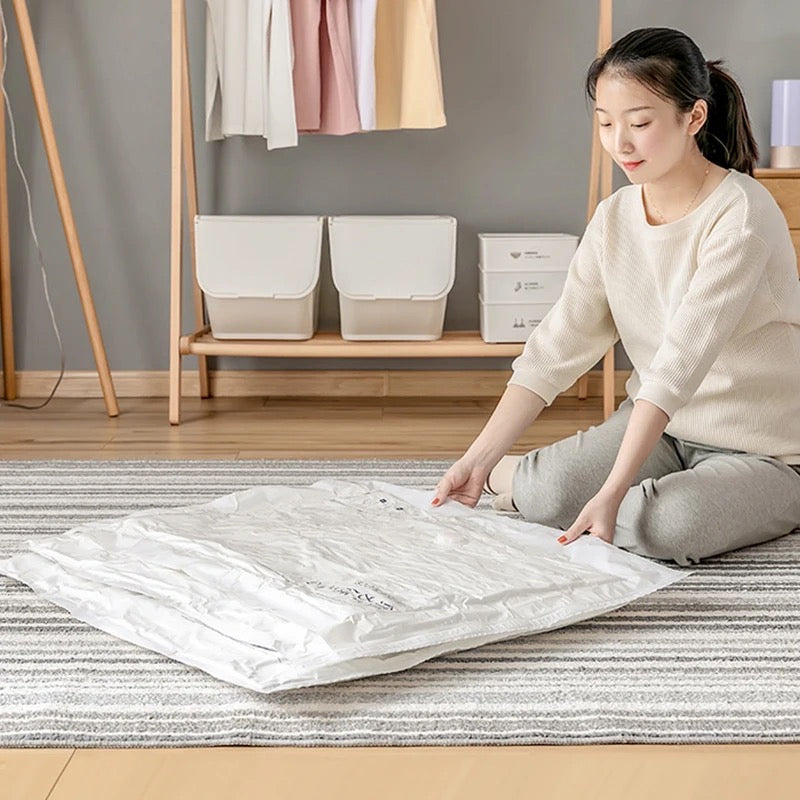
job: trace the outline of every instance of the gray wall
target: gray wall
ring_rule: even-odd
[[[392,131],[345,137],[305,136],[297,148],[268,152],[260,140],[242,138],[207,144],[203,138],[204,8],[203,0],[187,0],[194,96],[201,213],[444,213],[459,220],[457,280],[448,301],[447,328],[477,329],[477,232],[533,230],[581,233],[584,228],[591,119],[582,94],[583,75],[595,49],[597,3],[592,0],[438,0],[438,16],[447,128],[429,131]],[[112,370],[166,369],[168,365],[168,329],[170,50],[170,1],[163,0],[28,0],[67,183]],[[636,27],[660,25],[680,28],[694,37],[708,58],[725,58],[744,89],[765,166],[768,160],[771,79],[800,76],[800,14],[796,0],[619,0],[615,3],[614,38]],[[33,210],[70,370],[94,367],[34,110],[11,3],[3,3],[9,26],[9,61],[6,80],[17,125],[20,157],[33,191]],[[43,297],[37,258],[28,229],[24,192],[9,152],[14,318],[18,369],[57,369],[57,351]],[[224,359],[217,366],[232,368],[442,367],[441,362],[269,360]],[[337,297],[324,265],[322,328],[337,327]],[[509,360],[453,361],[457,368],[505,367]]]

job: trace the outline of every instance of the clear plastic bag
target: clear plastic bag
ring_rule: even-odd
[[[87,524],[62,534],[29,541],[30,551],[0,562],[0,572],[28,584],[37,593],[99,629],[201,669],[221,679],[264,693],[402,670],[441,654],[562,627],[612,610],[691,574],[624,551],[595,537],[582,537],[565,547],[555,541],[562,531],[450,502],[434,508],[428,492],[377,482],[320,481],[309,487],[264,486],[227,495],[209,503],[138,513],[124,518]]]

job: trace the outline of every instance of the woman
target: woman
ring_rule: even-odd
[[[451,498],[474,507],[485,485],[496,492],[510,491],[513,505],[526,519],[566,531],[557,541],[567,544],[586,532],[634,553],[687,565],[713,555],[783,536],[800,524],[800,294],[795,255],[785,219],[770,193],[752,177],[757,151],[743,97],[734,79],[715,62],[706,62],[695,42],[677,30],[654,28],[631,31],[591,64],[585,86],[599,120],[602,144],[632,182],[600,203],[572,260],[562,296],[527,341],[503,396],[477,439],[440,480],[432,504]],[[626,385],[627,398],[607,421],[522,457],[501,457],[543,410],[620,339],[635,369]]]

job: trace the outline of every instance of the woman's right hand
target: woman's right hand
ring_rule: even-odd
[[[469,459],[462,457],[449,468],[437,485],[432,503],[435,506],[441,505],[446,499],[452,499],[470,507],[474,507],[481,497],[486,479],[490,470],[483,466],[479,466]]]

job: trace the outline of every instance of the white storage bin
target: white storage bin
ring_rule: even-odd
[[[480,294],[485,302],[540,303],[553,303],[561,296],[567,275],[567,270],[551,271],[516,271],[486,272],[479,264]]]
[[[480,296],[480,331],[483,340],[490,343],[502,343],[525,342],[533,329],[539,324],[555,303],[488,303]]]
[[[554,270],[567,269],[578,244],[578,236],[567,234],[484,233],[479,235],[479,261],[484,271],[523,270],[537,269],[546,270]]]
[[[342,338],[349,340],[433,340],[441,338],[447,297],[455,279],[456,219],[449,216],[340,216],[328,218],[332,274],[333,281],[339,293]]]
[[[316,332],[319,300],[318,292],[322,233],[324,216],[208,216],[198,215],[195,219],[195,235],[198,283],[204,292],[212,334],[219,339],[310,339]]]

